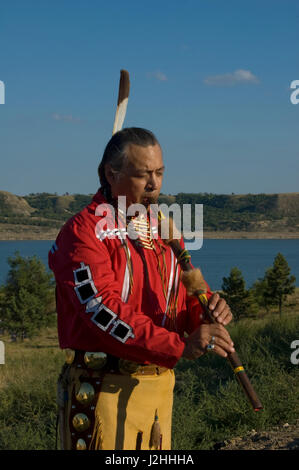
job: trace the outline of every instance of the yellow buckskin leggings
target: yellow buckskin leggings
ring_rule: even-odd
[[[81,442],[88,431],[90,440],[87,439],[87,449],[96,450],[153,450],[158,447],[150,447],[152,428],[156,418],[160,426],[160,449],[165,450],[171,450],[171,436],[173,393],[175,378],[174,372],[171,368],[159,374],[147,375],[135,374],[127,375],[107,373],[100,379],[99,392],[93,407],[88,407],[82,411],[92,418],[90,427],[83,436],[72,427],[72,417],[76,411],[75,391],[83,381],[90,382],[90,374],[85,377],[86,371],[69,367],[68,372],[67,389],[69,398],[67,403],[63,420],[64,424],[64,431],[59,431],[64,433],[64,443],[61,447],[66,450],[76,449],[76,443]],[[93,376],[92,380],[96,380]]]

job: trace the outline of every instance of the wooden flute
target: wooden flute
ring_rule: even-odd
[[[207,288],[200,269],[193,268],[191,264],[191,257],[188,252],[188,251],[181,247],[177,230],[172,219],[168,219],[168,226],[169,230],[166,239],[163,235],[163,242],[170,246],[180,265],[183,272],[181,279],[189,294],[197,297],[203,309],[206,316],[211,323],[217,323],[208,307],[208,300],[206,294]],[[230,364],[237,379],[252,406],[254,411],[258,411],[263,409],[262,405],[247,375],[237,352],[228,353],[227,359]],[[161,220],[165,218],[161,212],[158,218],[161,232]]]

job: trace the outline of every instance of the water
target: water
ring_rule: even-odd
[[[193,265],[201,268],[205,278],[212,289],[221,289],[222,283],[222,278],[228,276],[232,267],[236,267],[240,269],[246,282],[246,287],[249,288],[258,279],[263,277],[267,268],[273,265],[274,259],[278,252],[282,253],[286,259],[291,269],[291,274],[296,277],[296,286],[299,286],[299,239],[284,240],[282,239],[252,240],[244,239],[216,240],[208,239],[204,240],[203,247],[197,251],[190,251]]]
[[[36,255],[48,268],[48,253],[51,248],[53,241],[47,240],[37,240],[39,241],[31,240],[25,241],[0,241],[0,284],[4,284],[6,282],[6,278],[9,268],[7,261],[8,257],[14,256],[15,252],[19,251],[21,256],[26,257]]]
[[[212,289],[221,289],[222,282],[222,278],[228,276],[231,268],[235,266],[240,269],[246,282],[247,289],[259,278],[263,277],[266,269],[272,265],[275,257],[278,252],[282,253],[286,259],[291,269],[291,274],[295,275],[296,279],[296,285],[299,286],[299,240],[295,239],[289,240],[252,240],[244,239],[218,240],[205,239],[201,249],[197,251],[190,251],[193,265],[202,269],[205,278]],[[53,241],[45,240],[47,241],[0,241],[0,284],[6,283],[5,282],[9,267],[7,261],[7,256],[13,256],[17,249],[22,256],[30,256],[35,255],[39,257],[46,266],[48,262],[48,252],[52,245]]]

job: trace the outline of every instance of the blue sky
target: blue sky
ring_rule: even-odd
[[[116,105],[120,68],[130,71],[131,89],[125,126],[139,126],[151,129],[162,143],[166,172],[162,192],[172,194],[183,192],[208,192],[225,194],[299,192],[299,152],[298,148],[299,106],[290,103],[290,83],[299,79],[299,2],[295,0],[184,0],[118,1],[110,2],[99,0],[21,0],[0,0],[0,80],[5,83],[5,104],[0,106],[0,189],[21,195],[38,192],[77,193],[95,193],[98,187],[97,167],[105,146],[111,135]]]

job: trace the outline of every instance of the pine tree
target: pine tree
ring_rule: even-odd
[[[255,303],[260,307],[265,308],[267,313],[269,313],[269,307],[274,304],[273,303],[272,299],[269,297],[268,292],[268,283],[266,278],[265,277],[257,280],[253,285],[250,290],[251,295],[254,300]]]
[[[245,281],[240,270],[236,267],[232,267],[229,277],[224,277],[222,285],[223,296],[229,305],[235,320],[239,320],[240,317],[246,315],[250,312],[251,303],[249,293],[246,289],[245,285]]]
[[[296,277],[290,274],[290,268],[286,260],[282,254],[278,253],[274,260],[273,266],[269,268],[266,272],[265,276],[265,280],[267,284],[266,297],[272,305],[278,305],[280,316],[282,313],[282,306],[287,296],[295,291],[295,285]]]
[[[44,264],[36,257],[24,258],[17,252],[14,257],[8,258],[8,262],[10,266],[6,284],[3,286],[2,293],[0,297],[1,327],[7,331],[14,337],[18,337],[22,339],[26,337],[32,337],[41,327],[49,324],[50,320],[49,315],[55,311],[55,307],[54,286],[52,274],[47,272]]]

